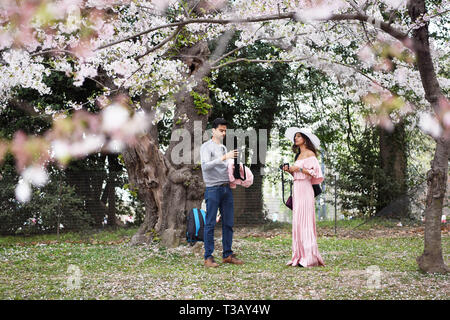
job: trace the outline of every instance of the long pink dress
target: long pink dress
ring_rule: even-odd
[[[312,185],[321,183],[324,179],[319,163],[316,157],[312,156],[307,158],[295,161],[294,165],[302,168],[312,174],[312,177],[306,174],[299,172],[294,172],[293,176],[294,180],[293,195],[292,194],[293,206],[292,235],[292,259],[286,264],[296,266],[299,264],[304,267],[321,266],[325,265],[318,249],[316,229],[315,218],[315,200]]]

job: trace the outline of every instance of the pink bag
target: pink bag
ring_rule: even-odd
[[[250,187],[253,183],[254,176],[249,168],[242,164],[238,165],[240,166],[240,173],[243,178],[244,174],[244,170],[243,167],[245,167],[245,171],[246,179],[244,180],[239,179],[235,179],[233,174],[234,170],[234,163],[232,159],[229,159],[232,161],[229,161],[228,166],[228,171],[230,184],[230,188],[236,188],[236,185],[240,185],[246,188]]]

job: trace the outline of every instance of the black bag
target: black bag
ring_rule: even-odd
[[[206,218],[206,212],[202,209],[194,208],[190,210],[187,216],[187,227],[186,238],[188,243],[192,246],[198,241],[204,241],[204,226]]]
[[[314,192],[314,197],[316,197],[322,193],[322,190],[320,184],[314,184],[312,185]]]
[[[281,165],[280,168],[281,168],[282,184],[282,194],[283,202],[288,208],[292,210],[292,181],[290,181],[290,195],[287,200],[286,202],[284,199],[284,170],[282,169],[284,165]],[[285,164],[288,165],[289,167],[289,164]]]
[[[243,181],[247,180],[246,179],[246,175],[245,166],[244,164],[243,167],[244,177],[241,177],[240,172],[240,166],[238,163],[238,157],[234,158],[234,168],[233,175],[236,180],[239,179]],[[234,144],[233,149],[237,149],[237,137],[234,137]]]

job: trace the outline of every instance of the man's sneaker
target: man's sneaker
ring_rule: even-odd
[[[213,257],[211,257],[207,258],[204,262],[204,266],[207,267],[217,267],[220,265],[215,262]]]
[[[222,262],[224,263],[239,264],[237,265],[243,264],[243,261],[239,259],[237,259],[235,254],[230,254],[232,255],[227,256],[229,257],[223,258]]]

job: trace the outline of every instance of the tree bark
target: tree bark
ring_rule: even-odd
[[[122,153],[124,163],[128,173],[129,183],[129,188],[137,192],[139,197],[143,203],[145,208],[145,215],[144,220],[137,232],[132,239],[131,244],[150,243],[157,234],[156,226],[159,220],[162,219],[162,206],[161,202],[164,182],[167,180],[167,170],[162,153],[159,149],[158,137],[158,133],[156,125],[152,125],[146,134],[138,138],[138,141],[134,147],[129,147]],[[158,97],[154,95],[150,97],[143,95],[141,98],[141,106],[150,116],[155,112],[153,108],[156,104]]]
[[[450,269],[444,262],[442,253],[441,230],[441,219],[448,175],[448,159],[450,142],[440,138],[437,142],[434,158],[432,161],[432,169],[428,171],[427,176],[428,191],[427,196],[427,200],[425,216],[425,226],[424,251],[422,255],[417,258],[417,261],[421,270],[432,273],[448,273]]]
[[[162,216],[157,227],[157,231],[161,234],[162,244],[169,247],[178,246],[185,233],[186,215],[191,208],[200,208],[203,200],[205,187],[202,176],[199,154],[199,149],[203,140],[203,135],[210,110],[206,114],[200,112],[198,102],[191,93],[182,89],[176,96],[176,109],[172,129],[172,134],[181,129],[189,134],[183,138],[190,141],[172,139],[164,156],[164,160],[168,169],[167,179],[163,187],[162,206]],[[189,68],[191,77],[196,80],[197,86],[192,89],[195,94],[204,97],[209,104],[209,90],[207,84],[203,79],[204,73],[204,68],[210,53],[206,42],[202,41],[189,48],[182,48],[182,56],[188,57],[184,61]],[[190,157],[186,157],[187,162],[179,163],[178,159],[183,156],[185,152],[190,152]],[[186,145],[186,149],[181,150],[177,147],[182,143]],[[194,127],[196,131],[197,137],[194,136]]]
[[[445,194],[447,185],[448,165],[448,161],[450,145],[450,138],[442,136],[436,140],[436,150],[431,165],[431,169],[427,174],[428,187],[427,202],[425,213],[425,224],[424,251],[422,255],[417,258],[417,262],[421,270],[425,272],[431,272],[446,273],[450,271],[449,267],[445,265],[442,254],[441,229],[441,219]],[[439,99],[444,98],[435,73],[430,51],[428,25],[427,23],[416,30],[415,29],[413,35],[417,66],[419,70],[427,101],[430,103],[436,114],[439,114]],[[408,3],[408,12],[413,22],[417,21],[419,17],[427,12],[424,0],[410,0]]]
[[[131,173],[130,178],[133,184],[142,185],[139,189],[139,193],[145,201],[146,215],[143,224],[135,236],[135,243],[150,241],[147,237],[142,239],[142,235],[151,230],[160,236],[162,244],[167,247],[178,246],[186,231],[186,215],[191,208],[200,208],[203,200],[205,187],[202,177],[199,154],[199,149],[203,140],[203,133],[206,128],[206,123],[211,110],[205,109],[206,104],[210,104],[208,84],[203,79],[210,71],[208,60],[210,52],[206,41],[200,41],[191,46],[177,48],[177,54],[188,67],[187,79],[193,79],[197,85],[193,88],[192,93],[183,88],[176,96],[176,107],[171,131],[172,135],[181,129],[187,135],[182,137],[190,141],[171,140],[169,146],[164,155],[157,148],[157,133],[143,138],[138,147],[130,151],[124,159],[128,162],[127,169]],[[200,9],[204,1],[189,0],[186,4],[199,16],[205,14]],[[180,162],[176,160],[186,155],[185,161]],[[132,167],[134,163],[138,164],[138,169]],[[194,127],[197,131],[197,136],[194,136]],[[190,151],[190,156],[183,154]],[[180,144],[186,147],[180,149]],[[199,96],[203,102],[199,102]]]
[[[408,188],[407,183],[407,161],[406,150],[405,123],[402,121],[395,125],[394,129],[391,133],[382,128],[379,129],[380,161],[380,166],[384,173],[382,184],[387,185],[388,189],[384,189],[380,185],[378,199],[377,212],[383,212],[383,216],[399,218],[408,218],[410,214],[410,202],[407,193]]]
[[[136,234],[132,239],[132,244],[149,243],[156,235],[160,238],[163,245],[167,247],[178,246],[185,233],[186,214],[192,207],[200,208],[204,197],[204,186],[199,159],[199,149],[202,139],[193,142],[194,134],[194,125],[201,139],[206,126],[208,115],[200,113],[192,94],[183,89],[176,95],[176,108],[173,121],[172,134],[180,129],[189,134],[183,138],[189,141],[171,140],[168,148],[164,154],[159,150],[157,129],[154,125],[147,134],[140,138],[136,146],[129,148],[122,154],[129,176],[130,186],[137,189],[140,198],[144,203],[146,214],[143,223]],[[193,88],[193,92],[209,99],[209,92],[206,82],[202,80],[204,71],[199,72],[205,64],[210,54],[206,42],[200,42],[189,48],[180,49],[181,56],[187,57],[184,61],[190,69],[190,76],[195,77],[197,85]],[[158,98],[156,94],[152,97],[141,97],[141,104],[145,111],[151,114]],[[190,152],[190,156],[185,163],[178,163],[176,159],[183,156],[183,152]],[[177,147],[184,142],[188,148],[181,151]]]
[[[108,217],[107,222],[108,226],[115,227],[117,226],[116,207],[116,200],[117,198],[115,189],[118,184],[118,179],[119,173],[121,169],[121,166],[118,160],[117,154],[107,154],[108,162],[108,166],[109,170],[107,183],[104,192],[105,197],[103,197],[102,202],[106,204],[107,202],[107,215]]]

